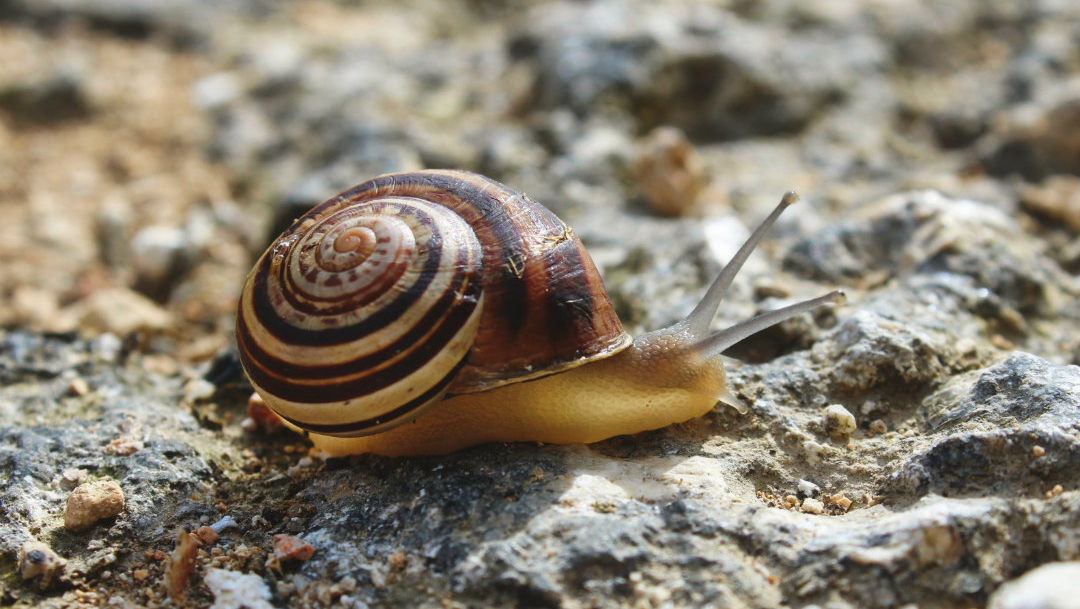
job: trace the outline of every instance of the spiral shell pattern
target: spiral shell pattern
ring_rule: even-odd
[[[429,171],[381,176],[357,186],[321,204],[293,224],[260,259],[247,279],[238,307],[237,338],[241,360],[253,384],[272,409],[297,426],[323,435],[371,435],[409,420],[446,394],[477,391],[548,374],[622,350],[630,341],[610,306],[588,254],[569,228],[542,206],[488,178],[461,171]]]

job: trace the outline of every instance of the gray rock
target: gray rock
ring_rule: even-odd
[[[1038,494],[1054,484],[1073,486],[1080,480],[1080,452],[1075,441],[1080,426],[1075,407],[1080,399],[1080,366],[1055,366],[1030,354],[1016,353],[996,365],[955,378],[923,402],[922,413],[930,427],[943,437],[892,474],[891,486],[920,494],[931,492],[953,496],[982,496],[1020,489],[1027,493]]]
[[[199,428],[189,415],[175,408],[176,384],[118,368],[110,359],[100,359],[90,343],[17,333],[3,333],[0,349],[0,369],[5,373],[0,402],[12,406],[15,414],[0,425],[0,505],[4,506],[4,518],[0,520],[0,552],[15,552],[20,543],[62,523],[64,498],[62,471],[72,468],[81,469],[93,476],[104,476],[119,482],[127,497],[127,510],[107,527],[101,525],[84,534],[61,534],[51,545],[63,556],[86,544],[87,537],[147,545],[171,538],[178,523],[160,510],[167,494],[179,491],[169,502],[174,515],[193,503],[189,497],[192,490],[210,481],[211,468],[185,437]],[[131,455],[110,454],[105,450],[111,441],[123,437],[139,437],[144,447]],[[69,394],[71,372],[84,379],[93,392],[81,397]]]
[[[165,34],[178,44],[187,45],[204,40],[215,25],[220,23],[221,12],[243,15],[254,15],[266,11],[270,6],[260,0],[236,0],[220,3],[203,0],[185,0],[163,3],[152,0],[12,0],[3,9],[4,13],[17,17],[48,21],[59,21],[76,18],[126,37],[141,38],[156,34]]]
[[[593,2],[582,8],[580,4],[558,3],[537,9],[514,39],[522,57],[537,61],[533,103],[538,109],[569,108],[581,113],[597,107],[633,112],[640,133],[659,125],[676,125],[700,139],[730,139],[795,132],[846,95],[859,79],[877,73],[885,54],[873,39],[854,35],[840,43],[823,33],[811,32],[795,37],[776,36],[762,25],[743,22],[720,8],[702,5],[679,7],[641,3]]]

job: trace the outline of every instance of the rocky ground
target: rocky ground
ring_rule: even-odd
[[[0,604],[20,606],[362,607],[467,606],[638,607],[1070,607],[1080,578],[1080,50],[1080,7],[1066,0],[859,3],[628,1],[498,3],[479,0],[347,2],[7,0],[0,13]],[[572,225],[592,252],[621,318],[633,334],[678,320],[782,191],[796,187],[805,201],[788,212],[737,280],[716,327],[840,286],[850,304],[792,320],[732,348],[731,386],[750,409],[744,416],[722,405],[696,421],[586,446],[487,445],[439,458],[320,458],[301,437],[247,420],[247,387],[232,347],[233,312],[244,274],[277,231],[313,204],[369,176],[424,167],[458,167],[484,173],[543,201]]]

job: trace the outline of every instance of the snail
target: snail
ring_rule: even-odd
[[[728,388],[720,353],[743,338],[817,306],[845,301],[841,290],[760,315],[714,334],[708,328],[728,285],[771,224],[798,196],[790,191],[726,266],[688,317],[671,326],[632,338],[623,329],[589,254],[571,229],[545,207],[491,179],[461,170],[431,170],[378,176],[317,205],[285,231],[259,259],[245,282],[237,309],[237,341],[241,362],[258,395],[288,424],[304,432],[327,454],[377,453],[391,456],[441,454],[488,442],[587,443],[658,428],[702,416],[722,400],[743,412],[747,409]]]

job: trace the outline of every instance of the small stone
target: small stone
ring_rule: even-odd
[[[824,513],[824,505],[821,500],[810,498],[808,498],[803,501],[800,510],[805,513],[820,514]]]
[[[144,370],[164,376],[176,376],[180,371],[180,366],[176,359],[170,355],[166,354],[144,354],[140,359],[140,364]]]
[[[1046,564],[1029,571],[1020,577],[1001,586],[989,599],[988,609],[1071,609],[1076,607],[1076,600],[1080,595],[1080,562],[1073,561]]]
[[[105,448],[105,453],[108,454],[122,456],[128,456],[137,452],[144,447],[144,443],[140,440],[128,437],[122,437],[112,440]]]
[[[167,295],[176,281],[187,267],[192,254],[193,246],[184,230],[169,226],[148,226],[136,233],[131,242],[132,260],[136,276],[137,287],[143,292],[155,297]]]
[[[166,589],[170,598],[176,601],[183,597],[191,575],[193,571],[199,547],[194,536],[185,531],[181,531],[178,535],[176,546],[169,557],[169,563],[166,573]]]
[[[1043,457],[1046,453],[1045,448],[1036,444],[1032,449],[1032,454],[1036,457]]]
[[[869,424],[869,431],[873,434],[882,434],[887,433],[888,429],[886,424],[882,419],[876,419]]]
[[[274,553],[268,562],[268,566],[276,568],[280,568],[280,563],[285,560],[294,560],[305,561],[311,558],[315,552],[315,548],[309,543],[298,537],[284,534],[278,534],[273,536]]]
[[[833,404],[825,408],[824,415],[824,422],[826,430],[830,437],[838,439],[845,439],[856,430],[857,426],[855,417],[843,406],[839,404]]]
[[[185,384],[183,391],[185,400],[192,402],[210,397],[216,392],[216,387],[213,383],[202,378],[194,378]]]
[[[23,579],[30,579],[35,577],[42,576],[42,588],[47,587],[59,569],[65,565],[66,561],[45,544],[35,540],[31,540],[23,543],[19,550],[18,563],[20,574]]]
[[[79,468],[67,468],[61,474],[60,485],[66,490],[72,490],[85,481],[87,475],[87,471]]]
[[[797,483],[798,492],[807,496],[812,496],[816,494],[820,491],[820,487],[814,483],[804,479],[800,479]]]
[[[823,455],[827,452],[829,448],[813,440],[806,440],[803,444],[803,449],[806,453],[807,461],[810,465],[815,465],[820,462]]]
[[[998,333],[991,336],[991,343],[997,348],[1006,351],[1010,351],[1016,349],[1016,344]]]
[[[194,535],[197,537],[202,544],[207,545],[213,544],[219,537],[218,533],[210,526],[204,525],[195,531]]]
[[[192,85],[192,97],[195,104],[201,108],[208,109],[218,108],[231,102],[240,96],[243,88],[235,73],[229,72],[220,72],[203,77]]]
[[[700,198],[709,184],[705,165],[685,134],[678,128],[666,126],[656,128],[647,135],[640,145],[635,164],[635,175],[646,200],[655,212],[664,216],[675,216],[690,215],[699,211]]]
[[[247,412],[248,418],[241,423],[245,430],[252,431],[260,429],[266,432],[273,432],[281,428],[282,424],[282,419],[272,410],[268,406],[260,395],[253,392],[248,401]]]
[[[257,575],[240,573],[223,569],[210,568],[204,574],[203,581],[214,597],[215,601],[212,607],[221,608],[232,607],[250,609],[273,609],[273,605],[269,602],[271,598],[271,592],[265,581]]]
[[[68,498],[65,513],[65,527],[71,530],[80,531],[88,529],[101,519],[113,517],[123,512],[125,504],[123,491],[119,484],[111,480],[99,480],[83,484],[74,489]]]
[[[75,323],[69,317],[61,314],[58,296],[54,291],[32,286],[19,286],[14,288],[10,301],[12,321],[16,324],[49,331],[62,331],[71,329]]]
[[[388,565],[395,569],[401,569],[405,567],[407,563],[407,556],[405,552],[399,549],[388,557]]]
[[[829,497],[831,503],[840,507],[846,511],[848,510],[853,503],[851,499],[847,498],[844,494],[840,493],[841,494],[834,494]]]
[[[100,289],[72,305],[72,310],[80,326],[92,331],[107,332],[123,336],[139,330],[154,331],[165,329],[172,323],[171,315],[150,299],[126,288],[116,287]]]
[[[124,351],[124,345],[122,340],[117,335],[107,332],[95,338],[91,343],[92,351],[103,363],[115,363],[120,359]]]
[[[239,524],[231,516],[227,515],[208,527],[218,534],[222,533],[226,529],[231,527],[234,528],[239,528]]]
[[[89,387],[86,381],[80,377],[73,377],[68,384],[67,392],[72,395],[79,396],[86,396],[89,392]]]
[[[144,568],[135,569],[132,573],[132,577],[138,582],[142,582],[149,578],[150,574],[149,570]]]

